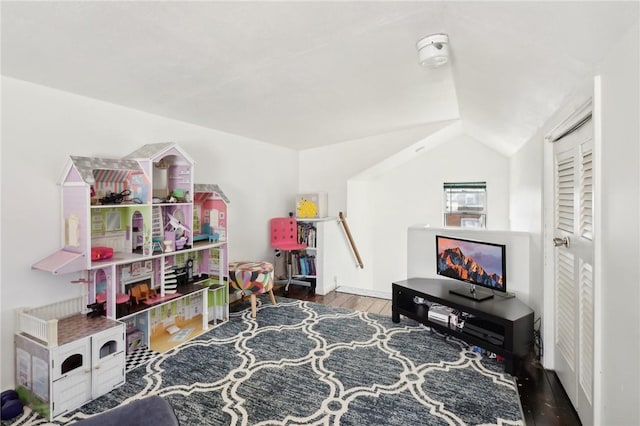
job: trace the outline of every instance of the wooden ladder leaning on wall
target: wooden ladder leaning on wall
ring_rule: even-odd
[[[355,257],[357,263],[356,266],[363,269],[364,267],[362,259],[356,246],[351,233],[345,217],[344,216],[343,212],[339,212],[339,223],[341,224],[344,231],[346,235],[351,249]]]

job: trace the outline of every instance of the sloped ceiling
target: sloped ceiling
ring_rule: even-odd
[[[2,35],[2,74],[8,76],[211,128],[297,149],[304,149],[406,129],[438,121],[460,119],[468,132],[482,135],[481,140],[508,155],[528,139],[578,83],[593,72],[596,64],[639,18],[638,2],[447,2],[93,2],[1,2]],[[443,68],[428,71],[417,64],[415,42],[423,37],[440,31],[450,35],[451,63]]]

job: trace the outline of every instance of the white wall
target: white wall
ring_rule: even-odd
[[[410,129],[393,133],[374,136],[332,145],[305,150],[300,152],[300,180],[299,185],[301,193],[324,191],[328,192],[328,210],[330,216],[336,216],[340,210],[347,214],[347,182],[350,178],[388,158],[404,148],[446,126],[448,122],[442,122],[419,126]]]
[[[622,41],[612,46],[609,55],[601,62],[600,73],[602,80],[602,146],[600,162],[602,181],[598,192],[601,198],[601,227],[599,236],[602,249],[602,261],[599,266],[602,279],[601,306],[601,330],[602,386],[601,390],[602,404],[602,424],[615,425],[640,424],[640,392],[638,388],[640,381],[640,285],[640,200],[637,195],[640,184],[640,83],[640,31],[637,23]]]
[[[530,237],[528,233],[502,230],[448,229],[418,225],[414,225],[408,229],[408,239],[407,278],[413,278],[417,277],[447,279],[436,274],[436,258],[435,235],[442,235],[506,245],[506,264],[507,292],[514,293],[519,300],[530,306],[531,284],[529,280],[530,276]]]
[[[640,367],[637,360],[640,349],[640,287],[637,278],[640,274],[640,198],[638,191],[640,184],[640,83],[640,32],[637,23],[626,36],[614,45],[593,74],[601,77],[601,113],[599,114],[597,100],[594,112],[595,151],[596,155],[594,186],[596,190],[594,236],[596,254],[595,265],[595,363],[594,398],[595,424],[620,425],[640,424],[640,392],[638,388],[640,381]],[[544,366],[553,369],[553,277],[550,268],[544,268],[544,291],[543,338],[545,350]],[[546,249],[552,236],[552,170],[551,147],[546,144],[544,158],[544,211],[543,245]],[[586,80],[589,87],[578,88],[568,99],[563,107],[553,115],[529,144],[544,144],[542,136],[586,99],[585,89],[593,90],[593,76]],[[532,291],[537,292],[543,290],[534,288],[536,282],[532,282]],[[531,220],[530,226],[535,234],[535,223]]]
[[[329,288],[336,284],[340,289],[385,297],[390,297],[390,290],[385,287],[382,294],[377,294],[372,286],[373,266],[372,246],[380,243],[380,236],[374,234],[370,203],[370,188],[372,184],[369,180],[351,180],[351,178],[375,167],[403,150],[448,126],[452,122],[443,122],[419,126],[407,130],[350,141],[343,143],[306,150],[300,153],[300,192],[326,191],[328,195],[328,210],[330,216],[337,216],[340,211],[346,214],[350,228],[365,265],[364,269],[357,268],[354,256],[350,250],[344,232],[340,231],[341,238],[329,247],[331,251],[331,264],[335,265],[334,276],[327,278],[334,282],[325,286]],[[359,282],[369,283],[363,293],[360,288],[351,286]],[[406,226],[402,232],[406,234]]]
[[[508,229],[508,159],[470,137],[462,135],[418,156],[413,160],[384,175],[375,181],[370,207],[375,219],[373,226],[374,233],[382,238],[376,238],[372,251],[373,281],[375,289],[390,291],[390,282],[405,277],[407,260],[407,230],[409,226],[420,222],[438,226],[442,226],[443,192],[443,182],[487,181],[487,229]]]
[[[544,322],[544,299],[542,274],[543,266],[543,235],[542,231],[543,213],[543,138],[539,133],[510,158],[509,177],[510,190],[509,216],[510,230],[527,232],[530,236],[530,273],[529,280],[532,291],[530,295],[529,306],[534,310],[536,318],[542,317]]]
[[[31,264],[60,248],[60,188],[57,184],[69,155],[121,157],[148,143],[171,141],[178,143],[196,161],[195,174],[197,182],[219,184],[231,201],[229,208],[230,259],[269,259],[273,257],[268,242],[268,218],[280,215],[292,206],[298,189],[298,155],[295,151],[86,98],[12,79],[2,77],[2,141],[1,176],[2,228],[1,295],[2,333],[1,338],[1,389],[13,387],[13,352],[14,308],[21,306],[36,306],[72,297],[80,293],[79,287],[68,282],[76,276],[55,276],[30,269]],[[291,167],[276,167],[275,164],[286,164]]]
[[[406,278],[407,252],[407,228],[416,223],[426,223],[436,226],[442,226],[443,183],[454,181],[487,181],[487,226],[491,229],[509,229],[509,162],[507,158],[468,136],[460,135],[440,144],[429,150],[419,151],[411,160],[366,180],[356,179],[349,181],[348,204],[349,222],[362,254],[365,265],[363,270],[354,269],[349,262],[339,272],[339,285],[345,291],[389,297],[391,293],[391,282]]]

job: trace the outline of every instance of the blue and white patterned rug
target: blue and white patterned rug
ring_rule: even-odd
[[[160,395],[171,403],[182,425],[462,425],[468,424],[524,425],[523,417],[515,381],[496,360],[481,356],[456,339],[444,337],[408,319],[395,324],[387,317],[291,299],[278,298],[278,306],[272,306],[267,298],[260,298],[257,320],[251,319],[248,305],[241,305],[242,311],[230,314],[230,321],[174,349],[127,373],[127,383],[70,414],[56,418],[52,424],[65,424],[152,394]],[[24,416],[13,421],[15,425],[49,424],[44,420],[26,411]]]

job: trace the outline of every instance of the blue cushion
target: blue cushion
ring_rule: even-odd
[[[146,424],[157,426],[179,426],[178,420],[171,405],[165,400],[158,396],[153,396],[134,401],[128,404],[119,406],[113,409],[75,423],[75,425],[92,426],[134,426]]]

